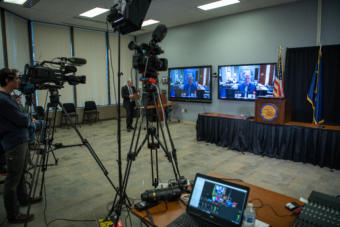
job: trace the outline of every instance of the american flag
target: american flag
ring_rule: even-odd
[[[274,97],[284,97],[283,79],[282,61],[282,55],[280,51],[279,56],[277,70],[277,72],[274,83],[274,91],[273,93]]]

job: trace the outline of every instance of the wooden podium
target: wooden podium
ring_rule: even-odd
[[[283,124],[291,120],[291,115],[290,108],[288,104],[286,99],[281,97],[258,97],[255,101],[255,121],[257,122],[273,124]]]

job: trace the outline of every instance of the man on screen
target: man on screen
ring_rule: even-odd
[[[197,86],[193,81],[193,77],[191,76],[189,76],[188,84],[187,84],[184,86],[185,94],[186,97],[192,97],[192,96],[196,97],[197,87]]]
[[[250,74],[246,74],[244,83],[240,84],[238,87],[238,91],[240,92],[241,96],[241,98],[247,98],[250,96],[248,95],[256,94],[256,85],[255,85],[249,81],[251,81],[251,77]]]

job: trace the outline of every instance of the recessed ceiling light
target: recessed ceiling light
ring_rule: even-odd
[[[17,4],[22,5],[28,0],[4,0],[4,2],[9,3]]]
[[[207,4],[199,6],[197,7],[203,10],[209,10],[217,8],[222,7],[233,4],[241,2],[238,0],[222,0],[218,1]]]
[[[101,8],[97,7],[80,14],[80,16],[92,18],[99,15],[104,13],[108,11],[109,11],[109,9]]]
[[[154,24],[159,23],[159,21],[151,19],[145,21],[143,21],[142,26],[142,27]]]

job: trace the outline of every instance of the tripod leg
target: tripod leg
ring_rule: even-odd
[[[158,126],[160,126],[156,128],[158,129],[156,133],[154,132],[152,136],[156,139],[159,145],[163,150],[167,156],[169,161],[172,165],[176,181],[179,181],[179,177],[177,169],[173,159],[172,153],[169,152],[168,149],[164,131],[162,126],[161,125],[160,117],[158,107],[158,105],[155,92],[153,92],[152,95],[154,105],[156,108],[157,127]],[[159,129],[160,129],[164,144],[162,144],[158,135],[158,133]]]
[[[84,139],[80,132],[77,128],[75,124],[72,124],[72,121],[70,116],[60,101],[59,100],[58,104],[62,109],[65,115],[66,115],[66,119],[68,122],[73,128],[76,133],[82,142],[86,147],[89,151],[92,156],[98,165],[101,169],[104,175],[107,179],[116,192],[117,193],[119,193],[118,189],[117,189],[108,175],[108,172],[103,164],[97,155],[92,147],[86,139]]]
[[[54,151],[52,150],[51,152],[53,156],[55,164],[56,165],[58,165],[58,160],[55,155]]]
[[[139,147],[138,146],[139,141],[141,133],[142,126],[144,122],[145,117],[146,116],[142,115],[142,119],[138,128],[137,125],[138,120],[139,122],[139,117],[137,118],[133,135],[132,142],[131,141],[129,152],[127,156],[127,163],[126,167],[122,184],[122,191],[123,196],[120,196],[119,200],[117,201],[119,192],[116,195],[113,204],[107,217],[111,216],[114,211],[115,211],[117,216],[119,218],[123,204],[125,203],[125,199],[127,198],[126,194],[126,190],[130,173],[131,168],[133,160],[136,158],[143,146],[147,140],[147,135],[144,139]],[[135,138],[137,127],[138,131],[135,146],[132,145],[134,145]],[[134,152],[132,151],[133,147],[134,147]],[[131,206],[131,203],[128,205]]]
[[[42,192],[44,187],[45,179],[45,174],[47,170],[48,163],[49,153],[45,151],[44,150],[45,154],[43,156],[43,160],[42,173],[43,171],[42,178],[40,187],[40,191],[39,195],[42,196]]]
[[[178,165],[177,152],[177,151],[173,142],[169,128],[167,118],[161,101],[160,103],[161,109],[163,114],[164,122],[167,134],[169,138],[170,143],[172,151],[172,153],[171,151],[175,164],[176,170],[178,174],[178,176],[181,176]],[[161,100],[161,98],[159,92],[156,94],[158,95],[158,99]],[[157,86],[158,91],[160,90],[159,85],[158,83]]]
[[[180,177],[181,176],[179,171],[177,155],[177,151],[175,148],[171,135],[166,117],[162,103],[160,102],[161,109],[163,116],[163,118],[167,134],[168,137],[170,142],[171,148],[172,149],[171,153],[167,150],[171,155],[172,157],[171,161],[173,165],[174,169],[174,170],[177,174],[174,175]],[[162,134],[164,140],[165,142],[166,140],[163,130],[163,128],[160,121],[159,121]],[[159,100],[161,100],[159,93],[157,93]],[[167,147],[166,141],[165,144],[166,149]],[[158,89],[159,91],[159,87],[157,87]],[[178,179],[177,177],[175,178]]]
[[[39,177],[40,169],[41,168],[39,164],[41,161],[41,156],[37,154],[36,157],[33,173],[31,181],[30,186],[28,197],[29,198],[34,198],[34,197],[36,190],[36,185],[37,187]],[[31,206],[30,203],[28,205],[26,214],[29,215],[30,213]],[[27,222],[25,222],[25,226],[27,226]]]

